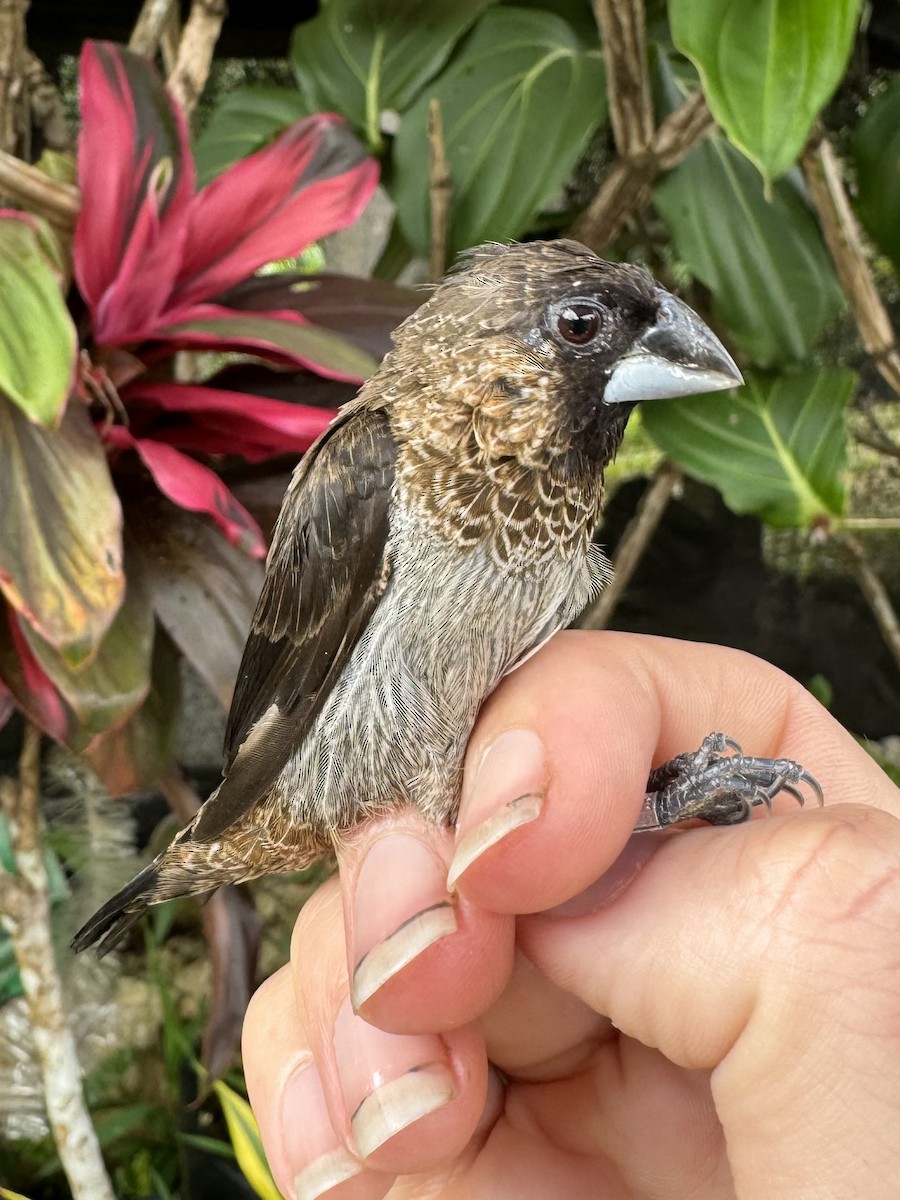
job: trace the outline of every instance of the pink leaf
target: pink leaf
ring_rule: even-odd
[[[17,661],[19,680],[23,693],[18,698],[21,705],[48,735],[60,742],[65,742],[69,732],[69,718],[61,696],[31,650],[17,617],[11,610],[7,610],[8,630]]]
[[[159,328],[156,337],[179,347],[214,347],[218,349],[251,350],[277,362],[305,366],[329,378],[359,382],[373,373],[377,365],[374,359],[343,336],[329,329],[311,324],[298,314],[289,310],[269,312],[242,312],[211,304],[197,304],[171,314],[172,323]]]
[[[158,440],[202,453],[239,455],[256,462],[276,454],[303,453],[329,424],[336,411],[258,397],[204,386],[173,383],[138,383],[123,395],[134,426]],[[166,426],[166,414],[196,418]]]
[[[169,445],[149,439],[137,439],[124,426],[111,426],[103,432],[104,441],[112,447],[136,451],[162,493],[180,507],[194,511],[207,513],[222,530],[228,540],[253,557],[263,557],[266,551],[264,539],[254,519],[238,502],[215,472]]]
[[[147,61],[112,43],[87,41],[82,53],[80,77],[82,126],[78,155],[79,179],[83,200],[74,239],[74,265],[77,284],[92,310],[95,340],[110,343],[124,340],[123,333],[152,330],[154,316],[163,309],[181,262],[181,247],[187,231],[185,212],[194,191],[194,169],[184,116],[167,94],[159,75]]]
[[[274,143],[230,168],[207,186],[191,202],[189,217],[190,230],[172,303],[184,305],[212,297],[246,277],[266,262],[295,255],[317,239],[352,223],[364,209],[378,181],[378,166],[351,134],[343,120],[334,114],[322,114],[296,122]]]

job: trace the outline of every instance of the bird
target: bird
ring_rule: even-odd
[[[435,822],[452,823],[457,815],[465,746],[482,702],[501,680],[581,612],[610,576],[610,565],[593,539],[604,499],[604,470],[616,455],[630,414],[639,402],[734,388],[744,381],[730,354],[699,316],[637,264],[605,261],[572,239],[478,246],[467,252],[418,309],[398,327],[383,362],[300,461],[283,500],[227,723],[222,781],[172,843],[91,918],[74,939],[74,948],[111,949],[151,904],[276,872],[299,870],[333,854],[350,831],[372,815],[409,803]],[[645,807],[641,828],[676,821],[678,805],[720,821],[743,819],[751,806],[807,777],[800,767],[751,759],[738,787],[722,787],[722,750],[740,750],[721,734],[658,775],[656,793],[669,801]]]

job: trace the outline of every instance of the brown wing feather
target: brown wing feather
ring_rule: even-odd
[[[311,727],[383,593],[389,575],[388,534],[396,449],[385,413],[355,406],[344,412],[304,458],[293,479],[276,526],[263,587],[240,669],[226,731],[224,781],[203,807],[191,833],[194,840],[213,840],[265,795]]]

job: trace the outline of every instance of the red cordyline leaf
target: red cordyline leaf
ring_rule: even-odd
[[[303,453],[329,424],[337,411],[283,402],[205,386],[174,383],[143,383],[139,381],[122,396],[127,404],[133,433],[201,453],[237,455],[255,463],[278,454]]]
[[[150,439],[136,438],[125,426],[110,426],[101,433],[107,445],[120,450],[135,450],[162,493],[180,507],[208,514],[224,533],[228,541],[252,556],[262,558],[266,553],[265,541],[256,522],[231,493],[216,473],[170,445]]]
[[[28,714],[49,736],[60,742],[65,742],[69,731],[68,713],[61,696],[33,653],[14,613],[8,609],[7,618],[10,638],[16,657],[22,691],[19,701]]]
[[[87,42],[81,60],[82,129],[79,146],[79,182],[84,196],[73,248],[76,280],[91,309],[96,343],[120,345],[165,338],[165,326],[193,319],[192,309],[242,280],[267,261],[296,255],[312,241],[353,222],[365,206],[377,182],[378,168],[337,115],[324,114],[298,122],[273,144],[231,168],[195,196],[193,164],[184,120],[150,63],[111,43]]]
[[[161,79],[145,60],[111,43],[87,41],[82,51],[80,70],[80,100],[82,127],[78,149],[78,176],[83,199],[74,238],[74,267],[78,286],[92,313],[97,341],[116,341],[115,332],[130,325],[152,328],[156,316],[162,311],[178,272],[187,226],[183,216],[194,192],[194,167],[183,113],[167,96]]]

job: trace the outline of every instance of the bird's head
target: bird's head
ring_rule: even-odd
[[[636,402],[730,388],[742,383],[741,374],[723,345],[691,309],[660,286],[642,266],[604,261],[575,241],[482,246],[465,254],[460,264],[396,333],[395,365],[416,395],[418,411],[451,438],[473,437],[487,459],[513,458],[538,468],[551,456],[574,453],[601,467],[613,457],[628,417]]]

